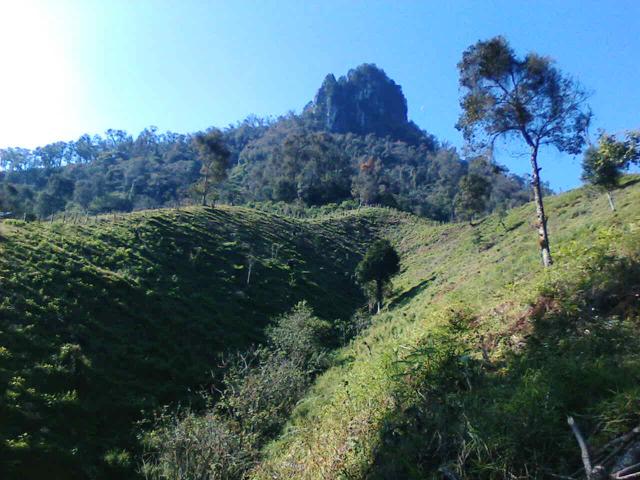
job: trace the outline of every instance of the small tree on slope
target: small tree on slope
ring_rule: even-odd
[[[221,182],[226,178],[230,153],[224,143],[222,134],[217,128],[204,133],[200,132],[195,135],[193,142],[202,165],[200,172],[201,177],[194,186],[195,193],[200,196],[202,205],[206,206],[214,184]]]
[[[474,173],[469,173],[461,178],[458,185],[458,191],[454,200],[456,208],[456,213],[458,217],[468,219],[470,224],[473,225],[474,216],[481,214],[486,210],[487,200],[491,192],[491,183],[484,177]]]
[[[612,211],[616,211],[611,192],[618,186],[623,170],[627,169],[631,163],[637,163],[640,158],[640,132],[629,132],[625,141],[619,141],[613,136],[602,133],[597,147],[590,147],[585,153],[582,165],[583,170],[582,179],[605,191]]]
[[[370,246],[361,262],[357,265],[356,272],[357,278],[362,284],[366,284],[370,282],[375,282],[375,289],[377,308],[377,312],[380,312],[383,296],[383,291],[384,287],[389,281],[391,277],[399,271],[399,256],[388,240],[377,240]]]
[[[522,59],[517,58],[506,40],[500,36],[486,41],[479,41],[466,50],[458,66],[463,94],[461,105],[463,110],[456,127],[463,132],[465,138],[471,145],[492,146],[499,137],[519,137],[529,147],[532,172],[532,184],[538,221],[539,244],[544,265],[549,266],[552,262],[543,203],[540,176],[537,157],[540,147],[551,144],[562,152],[577,154],[581,152],[586,139],[586,131],[592,114],[585,106],[587,95],[575,81],[562,75],[549,58],[531,52]]]

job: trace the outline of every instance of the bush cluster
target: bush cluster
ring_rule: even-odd
[[[191,409],[177,412],[164,411],[157,416],[154,429],[145,435],[143,439],[147,451],[141,471],[149,479],[226,479],[239,478],[256,463],[262,446],[277,435],[298,401],[304,394],[316,374],[328,366],[328,356],[331,347],[336,345],[338,334],[343,331],[316,316],[306,302],[300,302],[289,312],[275,319],[274,323],[266,330],[267,342],[265,346],[238,353],[227,361],[226,371],[217,395],[205,394],[205,400],[211,405],[203,415]]]

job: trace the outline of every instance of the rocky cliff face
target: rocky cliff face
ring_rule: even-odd
[[[385,72],[372,64],[364,64],[348,72],[347,76],[336,79],[333,74],[328,74],[314,99],[305,109],[304,115],[311,118],[320,129],[335,133],[345,133],[349,132],[365,135],[371,133],[381,136],[405,137],[409,134],[420,130],[407,119],[407,103],[400,86],[388,77]]]

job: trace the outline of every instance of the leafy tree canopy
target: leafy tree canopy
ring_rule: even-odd
[[[563,75],[550,58],[531,52],[520,60],[503,37],[498,36],[487,41],[480,41],[466,50],[458,67],[460,74],[460,84],[465,93],[461,101],[462,113],[457,126],[468,140],[485,145],[492,143],[500,136],[520,135],[531,148],[549,144],[555,146],[558,150],[573,154],[580,153],[586,139],[586,132],[592,114],[585,106],[587,95],[584,89],[571,78]]]
[[[458,185],[459,189],[455,199],[458,216],[471,220],[474,216],[485,211],[486,207],[486,203],[491,192],[491,183],[484,177],[475,173],[470,173],[462,177]]]
[[[618,186],[622,172],[633,163],[637,163],[640,158],[640,132],[628,132],[625,140],[617,140],[615,136],[602,133],[599,138],[598,147],[592,146],[585,153],[582,164],[583,171],[582,176],[583,180],[606,191],[612,211],[616,209],[610,192]]]
[[[222,132],[216,129],[212,129],[205,133],[200,132],[195,135],[193,141],[202,165],[200,171],[201,177],[194,187],[195,193],[200,196],[202,205],[206,205],[207,201],[212,189],[212,184],[217,184],[224,180],[227,176],[228,162],[231,154],[225,144]]]
[[[364,283],[372,281],[383,281],[388,279],[395,274],[399,272],[399,256],[394,248],[388,240],[376,240],[367,251],[363,259],[358,265],[356,273],[359,280]]]

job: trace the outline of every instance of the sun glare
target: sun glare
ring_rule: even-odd
[[[0,75],[0,147],[13,146],[32,147],[42,139],[52,141],[66,137],[68,133],[68,126],[75,122],[74,101],[77,96],[77,89],[74,85],[68,47],[70,42],[63,27],[65,19],[54,13],[46,3],[31,1],[0,2],[0,57],[2,61],[2,71]]]

